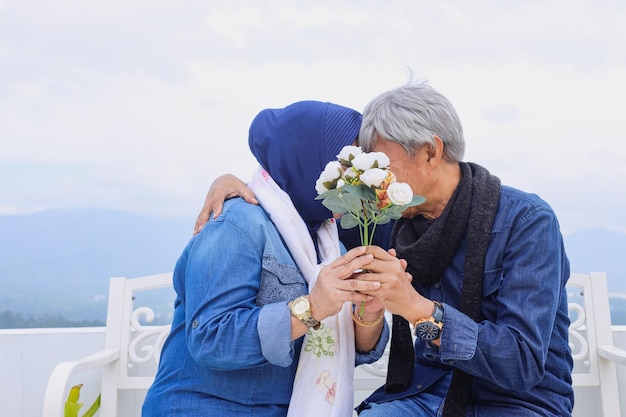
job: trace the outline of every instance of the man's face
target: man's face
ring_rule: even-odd
[[[398,182],[403,182],[410,185],[414,195],[420,195],[428,198],[429,190],[428,169],[426,161],[428,157],[427,147],[420,148],[413,157],[399,144],[378,138],[374,147],[373,151],[383,152],[390,158],[390,165],[389,169],[394,173]],[[402,214],[403,217],[413,217],[421,212],[422,205],[407,208]]]

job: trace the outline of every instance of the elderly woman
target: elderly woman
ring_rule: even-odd
[[[389,332],[384,321],[382,303],[360,293],[377,289],[380,283],[355,280],[353,271],[363,268],[381,273],[390,268],[403,272],[405,264],[391,255],[383,260],[375,259],[361,246],[345,252],[339,241],[332,213],[316,200],[315,181],[327,162],[334,159],[343,147],[354,142],[359,132],[361,115],[356,111],[330,103],[304,101],[279,109],[265,109],[252,122],[249,134],[250,149],[261,166],[249,184],[261,205],[252,205],[239,198],[227,200],[220,216],[212,219],[190,241],[177,262],[174,273],[174,285],[177,295],[171,333],[164,346],[156,378],[147,395],[143,408],[143,417],[167,416],[248,415],[275,417],[289,415],[348,416],[352,414],[352,373],[355,365],[372,362],[382,356]],[[364,314],[353,316],[350,310],[352,303],[365,302]]]

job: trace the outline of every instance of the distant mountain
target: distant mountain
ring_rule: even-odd
[[[0,216],[0,311],[8,310],[31,315],[52,314],[75,320],[105,319],[109,278],[113,276],[134,277],[172,271],[176,261],[192,234],[194,219],[171,219],[136,215],[119,211],[95,209],[48,211],[26,215],[12,216]]]
[[[113,276],[133,277],[172,271],[178,257],[191,237],[194,219],[155,218],[118,211],[95,209],[50,211],[18,216],[0,216],[0,312],[7,310],[26,315],[58,315],[71,320],[105,320],[109,278]],[[611,300],[612,306],[620,304],[620,312],[612,311],[612,317],[622,317],[626,325],[626,235],[601,229],[591,229],[565,236],[565,243],[573,272],[607,272],[610,292],[624,294],[623,298]],[[171,310],[172,294],[166,294],[162,300],[165,310]]]

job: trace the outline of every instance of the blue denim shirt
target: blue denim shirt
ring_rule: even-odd
[[[291,319],[287,302],[307,292],[307,285],[275,227],[261,207],[248,204],[238,198],[226,202],[221,216],[208,222],[200,233],[192,238],[176,264],[173,281],[177,296],[171,332],[164,345],[157,374],[143,405],[142,416],[200,416],[215,415],[286,416],[302,340],[291,341]],[[372,362],[382,356],[389,331],[387,326],[374,352],[356,353],[356,364]]]
[[[461,246],[440,282],[431,287],[418,289],[425,297],[442,302],[444,311],[440,348],[418,340],[415,345],[416,365],[410,388],[399,394],[387,394],[381,389],[366,401],[374,403],[416,394],[437,382],[454,367],[475,376],[471,389],[468,412],[472,416],[570,416],[574,402],[571,374],[573,364],[568,343],[569,321],[565,286],[570,273],[569,266],[556,216],[548,204],[536,196],[503,185],[498,211],[492,229],[483,278],[483,296],[481,302],[481,320],[477,323],[459,311],[461,288],[465,256],[465,241]]]

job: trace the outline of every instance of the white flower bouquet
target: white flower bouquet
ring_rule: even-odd
[[[336,161],[332,161],[327,164],[316,183],[317,199],[321,199],[324,206],[333,212],[342,215],[340,222],[344,229],[352,228],[358,225],[362,245],[370,245],[377,225],[387,223],[391,220],[400,218],[402,213],[406,208],[421,204],[426,200],[423,196],[413,195],[411,187],[405,183],[397,182],[395,176],[389,169],[390,161],[386,154],[379,152],[365,153],[359,146],[346,146],[340,151]]]

